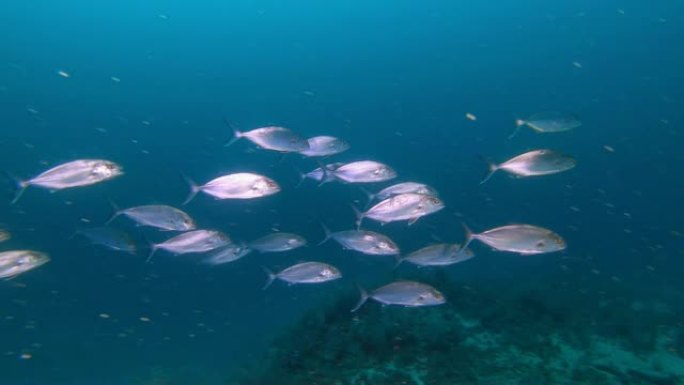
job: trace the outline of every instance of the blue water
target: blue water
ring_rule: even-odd
[[[52,262],[0,286],[0,384],[151,384],[152,373],[178,367],[197,383],[218,384],[239,366],[265,353],[272,339],[286,332],[306,311],[355,293],[355,283],[371,288],[414,273],[406,266],[393,271],[391,259],[368,258],[343,251],[333,242],[284,254],[252,255],[229,266],[201,266],[193,256],[160,255],[150,264],[144,263],[146,250],[132,256],[102,249],[70,236],[80,227],[103,224],[111,214],[109,199],[124,207],[154,202],[179,206],[189,191],[180,173],[202,182],[228,172],[251,171],[267,174],[284,186],[279,195],[255,201],[216,201],[201,195],[184,208],[205,228],[218,228],[238,240],[251,240],[276,228],[301,234],[314,246],[323,236],[320,221],[336,231],[352,227],[355,219],[349,204],[363,205],[364,195],[357,187],[335,184],[318,187],[309,180],[297,189],[298,171],[318,167],[314,161],[257,150],[245,140],[223,148],[231,133],[223,118],[245,130],[273,123],[289,127],[305,136],[332,134],[350,141],[352,150],[333,159],[343,161],[372,159],[388,163],[399,172],[401,180],[418,180],[436,187],[448,207],[408,228],[405,224],[366,227],[392,236],[406,252],[439,240],[462,242],[461,221],[478,231],[507,223],[526,222],[551,228],[563,235],[570,247],[563,253],[531,258],[496,252],[477,244],[477,258],[447,270],[454,280],[541,290],[559,279],[580,283],[586,289],[615,285],[634,296],[681,307],[682,224],[684,91],[683,8],[679,2],[597,1],[505,1],[493,2],[463,1],[300,1],[145,1],[92,2],[5,1],[0,9],[0,170],[25,179],[57,164],[79,158],[107,158],[124,165],[126,175],[101,185],[52,193],[31,187],[17,205],[9,205],[15,188],[8,178],[0,202],[0,223],[14,236],[1,249],[29,248],[49,252]],[[534,148],[554,148],[573,155],[579,162],[573,171],[545,178],[515,179],[500,175],[480,186],[486,168],[480,156],[500,161]],[[326,260],[343,270],[345,279],[315,288],[277,284],[265,291],[262,265],[277,269],[307,259]],[[527,129],[509,141],[515,120],[546,109],[570,111],[582,118],[583,126],[569,133],[538,135]],[[131,232],[144,250],[147,241],[162,241],[168,234],[139,229],[120,218],[114,224]]]

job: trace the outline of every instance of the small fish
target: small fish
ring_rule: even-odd
[[[436,212],[444,208],[444,204],[439,198],[428,195],[412,193],[404,193],[386,199],[378,203],[365,212],[362,213],[357,211],[357,226],[360,226],[363,219],[368,218],[373,219],[383,224],[396,221],[409,220],[409,225],[416,222],[419,218]]]
[[[230,239],[227,235],[215,230],[192,230],[194,231],[185,232],[175,236],[161,243],[151,245],[150,253],[147,260],[149,261],[158,249],[165,250],[174,254],[199,253],[210,251],[230,244]]]
[[[280,187],[274,180],[262,175],[251,173],[236,173],[222,176],[212,180],[201,186],[196,185],[192,180],[186,179],[191,188],[191,192],[183,204],[189,203],[200,191],[219,199],[250,199],[268,196],[280,192]]]
[[[263,253],[272,252],[279,252],[292,250],[306,245],[307,243],[306,239],[296,234],[283,232],[275,232],[257,239],[249,243],[249,248]]]
[[[561,236],[548,229],[526,224],[514,224],[495,228],[475,235],[468,227],[464,225],[466,236],[465,248],[470,244],[472,240],[478,240],[488,245],[496,250],[512,252],[524,255],[530,255],[554,252],[560,251],[566,249],[566,244]]]
[[[111,218],[105,223],[108,224],[122,214],[130,218],[140,225],[154,227],[162,230],[175,231],[187,231],[196,229],[196,225],[193,219],[186,213],[173,207],[166,205],[143,205],[120,210],[115,207],[115,212]]]
[[[535,114],[526,119],[520,119],[516,120],[516,129],[509,137],[509,139],[515,136],[519,131],[522,126],[527,126],[539,133],[551,133],[568,131],[581,126],[583,124],[576,115],[563,112],[544,112],[542,113]]]
[[[287,153],[288,152],[301,152],[309,149],[309,143],[305,138],[301,137],[289,129],[277,126],[268,126],[259,128],[244,132],[238,130],[233,127],[234,138],[224,145],[229,146],[241,138],[246,138],[260,147],[264,149]]]
[[[11,279],[21,274],[38,267],[50,261],[49,255],[40,252],[29,250],[14,250],[10,251],[0,252],[0,279]]]
[[[462,262],[470,259],[474,257],[474,253],[469,249],[462,249],[459,244],[451,244],[441,243],[427,246],[413,252],[399,260],[398,264],[404,261],[406,261],[419,266],[446,266]]]
[[[307,139],[309,147],[309,149],[298,152],[301,154],[308,157],[322,157],[329,156],[341,153],[349,149],[350,147],[349,143],[341,139],[330,136],[318,136]]]
[[[371,292],[370,294],[361,289],[361,298],[357,304],[351,311],[356,312],[369,298],[386,305],[395,305],[411,307],[434,306],[444,304],[446,300],[443,294],[436,289],[426,284],[413,281],[400,280],[381,287]]]
[[[437,197],[439,196],[438,192],[433,188],[423,183],[411,182],[403,182],[385,188],[374,194],[365,191],[369,198],[369,201],[382,200],[401,194],[410,193],[422,194]]]
[[[11,239],[11,235],[8,231],[0,229],[0,242],[3,242],[8,240]]]
[[[381,182],[393,179],[397,176],[396,171],[384,164],[378,162],[365,160],[367,161],[358,161],[345,164],[330,172],[330,174],[334,176],[334,178],[348,183],[366,183]]]
[[[289,267],[277,273],[273,273],[267,269],[264,269],[268,275],[268,279],[263,289],[268,288],[276,278],[290,284],[309,284],[326,282],[338,279],[342,277],[341,272],[335,267],[326,263],[316,262],[304,262]]]
[[[385,235],[367,230],[350,230],[335,232],[331,232],[324,226],[326,234],[324,240],[319,243],[319,245],[324,243],[331,239],[333,239],[345,248],[369,255],[398,255],[400,250],[396,243]]]
[[[51,190],[55,190],[92,185],[104,181],[108,180],[123,174],[123,168],[115,163],[107,160],[91,159],[82,159],[65,163],[52,168],[28,180],[17,182],[18,188],[12,204],[16,203],[28,186],[36,186],[46,188]]]
[[[238,260],[244,257],[253,251],[245,245],[231,243],[227,245],[214,250],[210,252],[208,256],[204,261],[206,263],[212,265],[218,265],[233,262]]]
[[[500,164],[490,163],[488,173],[480,183],[484,183],[489,180],[494,173],[498,170],[502,170],[519,177],[541,176],[554,174],[569,170],[576,166],[576,160],[570,156],[551,150],[544,149],[540,150],[534,150],[517,156]]]
[[[306,173],[299,172],[300,176],[300,181],[298,186],[303,183],[305,179],[311,179],[315,181],[320,182],[320,185],[336,180],[335,179],[334,175],[330,172],[345,164],[341,162],[332,163],[326,164],[311,171]],[[323,170],[323,167],[327,168],[327,172]]]
[[[135,254],[137,249],[136,245],[128,233],[118,229],[110,227],[96,227],[94,228],[81,229],[76,231],[75,235],[81,235],[88,239],[93,244],[103,246],[113,250],[126,252],[131,254]]]

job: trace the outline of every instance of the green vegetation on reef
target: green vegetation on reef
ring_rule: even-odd
[[[426,308],[404,308],[368,304],[355,314],[349,311],[356,298],[348,297],[307,314],[287,335],[274,342],[272,349],[259,361],[244,369],[239,378],[229,383],[243,385],[509,385],[567,385],[574,384],[609,385],[677,385],[684,379],[684,335],[678,309],[672,309],[660,303],[636,300],[634,293],[622,292],[617,285],[590,292],[565,284],[548,282],[547,286],[509,287],[480,284],[457,285],[441,275],[436,280],[422,280],[443,290],[449,300],[446,305]]]

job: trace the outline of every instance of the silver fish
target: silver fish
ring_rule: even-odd
[[[94,228],[81,229],[76,231],[75,235],[81,235],[88,239],[93,244],[103,246],[113,250],[135,254],[137,249],[136,245],[128,233],[118,229],[110,227],[96,227]]]
[[[564,112],[544,112],[535,114],[526,119],[520,119],[516,120],[516,130],[508,137],[510,138],[514,137],[522,126],[527,126],[539,133],[551,133],[568,131],[581,126],[582,124],[576,115]]]
[[[329,173],[337,179],[349,183],[364,183],[381,182],[393,179],[397,176],[396,171],[384,164],[378,162],[365,160],[367,161],[358,161],[345,164]]]
[[[214,179],[201,186],[196,185],[192,180],[186,179],[191,188],[191,192],[183,204],[189,203],[200,191],[219,199],[250,199],[268,196],[280,192],[280,187],[274,180],[262,175],[251,173],[235,173],[222,176]]]
[[[263,253],[270,252],[279,252],[292,250],[306,245],[307,243],[306,239],[296,234],[283,232],[275,232],[256,239],[248,244],[249,248]]]
[[[405,193],[388,198],[378,203],[365,212],[361,213],[357,211],[357,226],[359,226],[364,218],[368,218],[373,219],[382,223],[387,223],[397,221],[408,220],[410,225],[416,222],[419,218],[436,212],[444,208],[444,204],[439,198],[428,195],[412,193]]]
[[[0,229],[0,242],[3,242],[8,240],[11,239],[11,235],[8,231]]]
[[[433,188],[423,183],[411,182],[403,182],[385,188],[374,194],[366,192],[370,201],[376,200],[383,200],[400,194],[411,193],[422,194],[437,197],[439,196],[438,192]]]
[[[387,236],[376,232],[364,230],[350,230],[334,232],[330,232],[328,229],[324,227],[326,234],[325,239],[319,243],[319,245],[324,243],[330,239],[333,239],[345,248],[369,255],[396,255],[400,253],[400,250],[396,243]]]
[[[530,255],[554,252],[563,250],[567,247],[564,239],[559,235],[548,229],[526,224],[514,224],[495,228],[475,235],[468,227],[464,225],[466,233],[466,241],[464,248],[468,246],[472,240],[478,240],[497,250],[517,253],[523,255]]]
[[[349,149],[350,145],[344,140],[330,136],[318,136],[307,139],[310,149],[298,152],[301,154],[308,157],[322,157],[329,156],[341,153]]]
[[[232,243],[214,250],[210,252],[208,256],[204,261],[205,263],[213,265],[218,265],[233,262],[238,260],[244,257],[253,251],[248,247],[244,245]]]
[[[199,253],[210,251],[229,244],[231,240],[227,235],[215,230],[194,230],[188,232],[182,233],[167,240],[161,243],[156,244],[152,244],[148,260],[149,261],[158,249],[166,250],[174,254]]]
[[[322,184],[336,180],[335,179],[334,175],[330,172],[345,164],[341,162],[336,162],[327,164],[322,167],[319,167],[309,172],[305,173],[300,172],[300,181],[298,186],[306,179],[311,179],[318,182]],[[327,172],[324,172],[323,167],[327,168]]]
[[[120,215],[124,215],[130,218],[140,225],[149,226],[164,230],[173,231],[186,231],[193,230],[197,227],[194,221],[187,213],[173,207],[166,205],[142,205],[120,210],[116,210],[114,214],[105,224],[109,224]]]
[[[225,145],[229,146],[241,138],[246,138],[260,147],[264,149],[282,152],[301,152],[309,149],[309,143],[305,138],[301,137],[289,129],[277,126],[267,126],[244,132],[233,129],[234,134],[234,138]]]
[[[474,257],[474,253],[469,249],[462,249],[459,244],[451,244],[441,243],[439,244],[429,245],[411,253],[399,260],[399,263],[406,261],[419,266],[446,266],[462,262],[470,259]]]
[[[539,150],[534,150],[517,156],[500,164],[489,163],[489,172],[481,182],[484,183],[498,170],[503,170],[511,174],[521,177],[539,176],[555,174],[572,169],[576,166],[576,160],[569,156],[552,150],[544,149]]]
[[[49,255],[40,252],[29,250],[14,250],[10,251],[0,252],[0,279],[10,279],[28,271],[36,268],[50,261]]]
[[[52,168],[28,180],[22,181],[18,181],[18,188],[12,203],[16,203],[28,186],[36,186],[46,188],[51,190],[55,190],[92,185],[104,181],[108,180],[123,174],[123,168],[115,163],[107,160],[93,159],[82,159],[65,163]]]
[[[322,283],[338,279],[342,277],[341,272],[335,267],[326,263],[316,262],[304,262],[289,267],[277,273],[265,269],[268,275],[268,279],[263,289],[269,287],[276,278],[290,284],[303,284]]]
[[[408,307],[413,307],[432,306],[444,304],[446,300],[443,294],[436,289],[429,285],[413,281],[400,280],[381,287],[373,291],[369,294],[362,290],[361,293],[361,299],[351,311],[356,312],[369,298],[386,305],[396,305]]]

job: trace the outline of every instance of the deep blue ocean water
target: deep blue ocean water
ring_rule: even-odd
[[[25,179],[57,164],[79,158],[108,158],[125,166],[125,176],[96,186],[54,193],[31,187],[17,204],[10,205],[15,186],[9,178],[4,182],[0,204],[0,222],[13,236],[1,249],[32,248],[50,253],[51,263],[0,285],[0,384],[132,384],[151,371],[182,367],[206,375],[208,385],[268,349],[271,339],[285,332],[304,312],[354,292],[356,283],[372,288],[412,272],[406,265],[393,271],[391,259],[368,258],[343,251],[334,243],[313,247],[323,236],[320,221],[335,231],[352,227],[355,219],[349,204],[363,205],[365,195],[355,186],[306,182],[297,189],[298,171],[318,167],[314,161],[262,151],[246,141],[223,147],[232,134],[224,119],[244,130],[277,123],[306,136],[328,134],[345,138],[353,147],[333,160],[373,159],[391,164],[404,180],[427,182],[439,190],[447,208],[412,225],[367,223],[367,228],[389,234],[408,252],[435,241],[463,242],[462,221],[478,231],[504,224],[522,222],[548,226],[563,235],[569,246],[563,253],[529,257],[494,252],[478,243],[474,260],[447,269],[453,279],[498,287],[543,289],[561,278],[589,290],[614,285],[638,300],[659,301],[681,310],[684,215],[681,205],[684,183],[681,175],[684,114],[684,26],[682,2],[594,1],[555,2],[506,0],[497,2],[455,1],[299,1],[198,1],[95,2],[5,1],[0,8],[0,170]],[[103,224],[111,214],[110,199],[123,207],[152,203],[180,205],[189,191],[180,173],[202,182],[238,170],[260,172],[279,180],[284,190],[276,196],[252,201],[216,201],[202,194],[184,208],[205,228],[217,228],[240,240],[251,240],[274,229],[300,233],[313,245],[287,254],[253,255],[233,264],[211,268],[197,263],[196,257],[160,255],[146,265],[146,241],[162,241],[168,234],[138,229],[122,217],[113,224],[132,233],[142,249],[136,257],[96,247],[71,236],[78,228]],[[554,148],[573,155],[579,163],[573,171],[543,178],[513,179],[500,174],[480,186],[486,168],[481,156],[500,161],[534,148]],[[262,265],[277,269],[308,259],[326,260],[343,269],[345,279],[319,287],[288,287],[280,282],[264,292]],[[509,141],[515,119],[546,110],[572,111],[584,124],[568,133],[540,135],[526,129]]]

